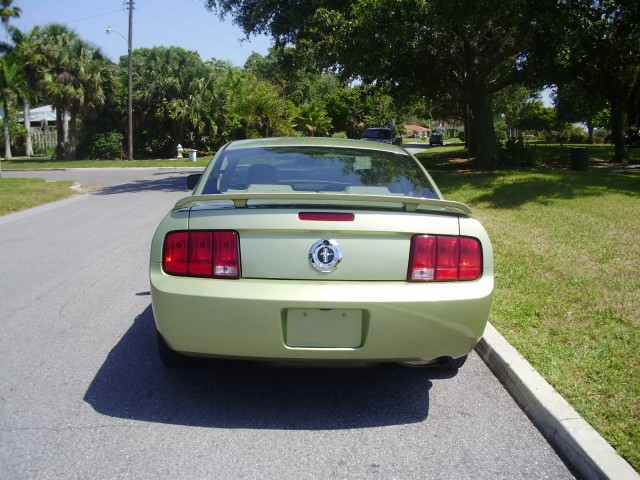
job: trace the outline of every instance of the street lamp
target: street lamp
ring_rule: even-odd
[[[110,25],[105,29],[107,34],[115,33],[124,39],[128,45],[128,156],[129,160],[133,160],[133,124],[132,101],[132,17],[130,14],[129,21],[129,35],[127,40],[121,33],[115,30]]]

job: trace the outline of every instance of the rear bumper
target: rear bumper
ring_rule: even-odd
[[[181,277],[166,275],[158,263],[150,263],[150,277],[153,309],[157,328],[170,347],[176,351],[189,355],[261,360],[367,362],[423,361],[445,356],[456,358],[468,354],[478,342],[485,328],[489,312],[494,281],[490,271],[477,281],[422,284],[411,284],[404,282],[333,282],[243,279],[237,281]],[[309,310],[311,322],[300,323],[301,312]],[[343,323],[332,312],[348,312],[348,320]],[[324,319],[328,319],[325,325],[316,325]],[[311,338],[309,345],[305,345],[305,338]]]

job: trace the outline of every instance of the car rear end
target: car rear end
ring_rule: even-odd
[[[403,150],[385,146],[385,167],[367,160],[369,153],[352,149],[353,143],[329,141],[309,155],[309,139],[297,148],[295,163],[282,162],[283,150],[263,148],[261,163],[268,158],[279,168],[277,184],[246,183],[251,164],[238,177],[239,163],[233,178],[223,178],[233,166],[220,161],[220,155],[210,164],[193,196],[180,201],[160,225],[152,243],[150,270],[153,309],[159,334],[170,349],[185,355],[279,361],[360,363],[391,362],[427,363],[441,359],[465,357],[474,347],[485,329],[493,288],[493,258],[491,244],[484,229],[464,205],[444,201],[425,171],[423,183],[411,177],[404,191],[393,191],[392,182],[402,180],[396,170],[408,156]],[[339,168],[342,179],[329,174],[341,147],[350,160]],[[245,158],[241,146],[233,156],[233,145],[227,156]],[[356,171],[358,182],[343,182]],[[329,145],[332,149],[329,156],[321,154]],[[378,166],[377,182],[370,177]]]

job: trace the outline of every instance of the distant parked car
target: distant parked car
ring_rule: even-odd
[[[402,140],[401,138],[397,138],[394,133],[390,128],[368,128],[362,133],[361,140],[373,141],[382,143],[393,144],[400,144]]]
[[[159,226],[152,241],[150,261],[151,294],[160,359],[169,366],[188,365],[194,356],[321,365],[399,362],[411,365],[438,365],[455,370],[462,365],[481,337],[487,323],[494,283],[492,246],[485,230],[466,205],[445,200],[422,164],[406,150],[396,146],[355,140],[305,137],[235,141],[221,147],[201,176],[191,176],[189,182],[194,194],[178,201]]]
[[[432,134],[429,139],[429,145],[443,145],[443,136],[440,134]]]

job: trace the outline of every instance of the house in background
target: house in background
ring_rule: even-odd
[[[31,108],[30,113],[30,120],[32,132],[34,128],[40,130],[47,126],[51,125],[55,125],[56,118],[56,114],[55,110],[51,105],[44,106],[35,108]]]
[[[438,133],[441,133],[451,138],[457,137],[461,131],[464,131],[464,126],[461,120],[449,120],[435,119],[430,121],[430,127],[432,131],[438,130]]]
[[[405,133],[404,137],[409,138],[424,138],[429,136],[431,129],[419,125],[409,124],[405,124]]]

